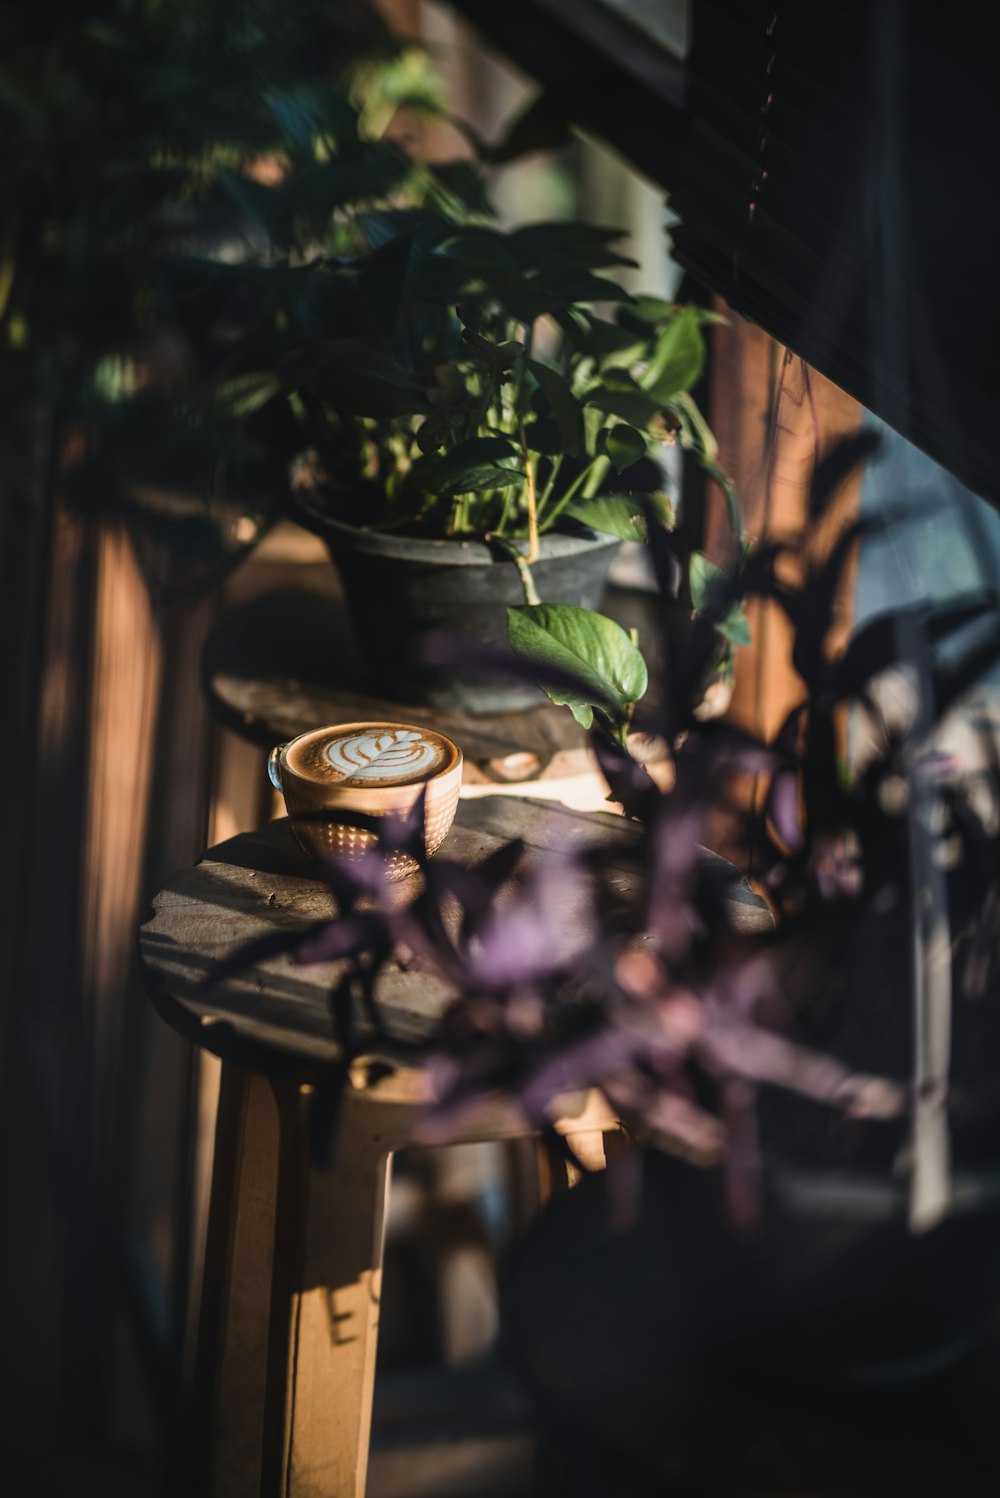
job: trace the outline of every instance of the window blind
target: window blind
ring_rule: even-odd
[[[685,136],[672,181],[672,203],[682,222],[674,232],[675,255],[687,269],[995,504],[1000,503],[997,261],[1000,257],[1000,203],[996,183],[1000,109],[990,7],[887,0],[769,0],[695,0],[687,68]]]

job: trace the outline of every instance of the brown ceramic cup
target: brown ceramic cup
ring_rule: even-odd
[[[454,742],[434,730],[396,722],[357,722],[316,729],[271,750],[267,767],[272,784],[281,792],[297,839],[306,850],[323,858],[352,858],[376,843],[376,835],[366,828],[349,825],[343,814],[357,811],[367,818],[406,814],[424,791],[425,847],[431,856],[447,836],[456,811],[462,779],[462,752]],[[415,869],[412,858],[393,853],[387,869],[389,878],[401,878]],[[325,820],[325,811],[336,812],[336,819]]]

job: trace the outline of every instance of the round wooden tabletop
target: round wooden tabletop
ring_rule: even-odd
[[[296,586],[272,590],[234,609],[220,622],[206,642],[202,665],[203,683],[215,717],[240,736],[267,749],[315,728],[341,722],[391,720],[431,726],[459,742],[464,752],[466,785],[517,784],[594,774],[594,763],[587,736],[567,710],[544,703],[525,711],[481,715],[404,703],[377,696],[367,685],[333,567],[311,567]],[[655,605],[649,596],[623,589],[610,590],[608,609],[625,625],[639,624],[645,649],[656,637],[649,613]]]
[[[267,933],[305,924],[335,911],[330,891],[282,818],[259,831],[238,836],[208,851],[200,863],[175,875],[153,901],[153,914],[140,931],[140,950],[149,990],[162,1016],[176,1030],[219,1056],[266,1071],[289,1069],[304,1075],[338,1058],[338,1049],[329,1014],[329,997],[336,974],[335,964],[296,965],[286,953],[268,958],[208,989],[201,985],[217,961],[242,944]],[[618,815],[574,811],[505,794],[460,802],[455,823],[442,850],[445,856],[472,865],[517,837],[524,841],[529,859],[533,852],[598,840],[620,845],[635,832]],[[392,961],[382,975],[377,997],[390,1035],[400,1043],[428,1037],[450,996],[439,978],[415,965]],[[767,905],[744,884],[733,891],[731,909],[734,929],[763,930],[772,924]],[[570,944],[583,929],[583,913],[567,908],[561,936]],[[406,880],[397,887],[400,900],[408,897]]]
[[[546,703],[523,712],[474,715],[382,698],[368,688],[331,567],[297,587],[269,592],[235,609],[221,621],[207,641],[203,659],[203,682],[217,720],[243,737],[268,749],[314,728],[342,722],[390,720],[432,726],[462,744],[468,782],[508,783],[587,772],[593,763],[586,737],[568,711]]]

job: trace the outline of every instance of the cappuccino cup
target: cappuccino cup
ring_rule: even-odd
[[[424,830],[426,853],[431,856],[445,839],[454,818],[462,780],[462,752],[455,743],[433,729],[395,722],[356,722],[313,730],[271,750],[268,762],[269,779],[282,796],[296,837],[305,850],[322,858],[352,858],[376,844],[376,834],[365,827],[351,826],[348,814],[354,810],[368,818],[407,814],[424,792]],[[392,853],[387,870],[389,878],[401,878],[415,869],[414,861],[404,854]]]

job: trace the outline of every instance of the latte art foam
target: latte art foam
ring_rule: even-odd
[[[356,734],[327,743],[323,750],[324,757],[333,770],[345,778],[366,781],[387,778],[410,779],[430,772],[441,752],[421,734],[413,730],[390,730],[385,732]]]
[[[432,731],[388,724],[358,725],[346,734],[322,729],[292,745],[288,753],[288,764],[295,773],[310,779],[348,786],[385,786],[411,783],[429,778],[446,768],[453,754],[448,742]]]

